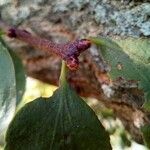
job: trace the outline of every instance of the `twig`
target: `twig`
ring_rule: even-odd
[[[27,43],[32,46],[41,50],[51,53],[53,53],[62,58],[66,63],[70,70],[75,70],[78,68],[79,62],[78,58],[81,53],[86,50],[91,46],[91,41],[87,39],[75,40],[75,41],[63,44],[58,44],[43,38],[38,37],[31,35],[28,31],[19,29],[6,26],[3,22],[0,21],[0,28],[7,36],[11,38],[15,38],[22,41]]]

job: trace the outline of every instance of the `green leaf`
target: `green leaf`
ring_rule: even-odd
[[[11,123],[6,136],[6,145],[5,150],[29,150],[27,149],[34,150],[98,150],[100,149],[105,150],[109,150],[111,149],[109,136],[93,111],[72,89],[67,83],[67,82],[62,79],[62,83],[66,82],[58,89],[54,92],[53,96],[47,99],[45,98],[39,98],[25,105],[16,115],[14,119]]]
[[[0,36],[4,35],[6,33],[0,29]]]
[[[7,48],[8,51],[12,59],[15,71],[16,87],[16,101],[17,106],[22,99],[22,97],[25,91],[25,88],[26,80],[24,67],[22,63],[22,62],[18,56],[10,49],[2,38],[0,38],[0,40],[4,47]]]
[[[150,147],[150,125],[146,125],[142,127],[141,130],[142,131],[145,144],[149,149]]]
[[[120,40],[116,41],[123,49],[129,56],[133,61],[135,65],[139,72],[137,75],[137,76],[139,75],[140,76],[139,83],[139,88],[144,90],[145,98],[146,101],[145,101],[144,105],[143,105],[145,109],[150,110],[150,40],[148,39],[137,39],[129,38],[125,40]]]
[[[5,129],[6,131],[6,127],[12,118],[15,111],[16,105],[16,88],[15,72],[13,62],[11,57],[8,51],[1,42],[0,45],[0,140],[3,140],[3,134]]]
[[[150,110],[150,61],[150,41],[145,39],[135,39],[129,38],[125,40],[116,40],[115,42],[109,39],[101,38],[102,37],[99,38],[91,38],[91,41],[100,47],[103,56],[110,66],[111,66],[110,77],[114,80],[119,77],[125,78],[127,80],[132,80],[139,81],[139,88],[144,90],[145,95],[145,101],[144,107]]]
[[[125,149],[127,147],[131,147],[131,139],[129,139],[126,132],[125,131],[121,131],[120,135],[121,141],[120,142],[122,149]]]
[[[4,143],[4,134],[14,114],[16,109],[16,105],[21,101],[25,88],[25,75],[23,67],[21,62],[19,58],[10,50],[2,39],[0,39],[0,141],[3,141]]]
[[[16,100],[17,100],[16,102],[17,106],[21,100],[23,95],[25,91],[25,86],[26,80],[24,68],[22,62],[15,53],[11,50],[9,50],[9,52],[12,58],[14,65],[15,70],[16,86],[16,97],[17,95]]]

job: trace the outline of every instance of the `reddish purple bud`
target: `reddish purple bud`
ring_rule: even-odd
[[[82,52],[86,50],[91,46],[91,42],[89,40],[85,39],[80,39],[82,40],[77,40],[69,44],[68,44],[67,48],[63,51],[63,56],[62,58],[67,62],[67,66],[72,70],[77,70],[78,66],[79,66],[79,62],[78,57],[81,53]]]
[[[77,69],[79,65],[79,63],[78,58],[74,57],[70,57],[70,58],[66,60],[66,63],[69,69],[72,70],[77,70]]]
[[[87,49],[91,46],[91,41],[86,39],[82,39],[78,41],[78,43],[77,48],[79,52],[85,51]]]
[[[8,37],[12,38],[16,38],[17,37],[16,32],[17,31],[13,28],[10,28],[8,31],[7,36],[8,34]]]
[[[82,40],[77,40],[71,43],[66,44],[69,46],[67,46],[65,52],[64,50],[65,56],[64,58],[69,58],[67,57],[73,56],[78,57],[82,52],[86,50],[91,46],[91,42],[89,40],[85,39],[80,39]]]

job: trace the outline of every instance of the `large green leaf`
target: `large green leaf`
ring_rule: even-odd
[[[3,133],[6,128],[6,127],[12,118],[15,111],[16,105],[16,85],[15,74],[14,65],[11,57],[8,51],[1,42],[0,44],[0,140],[3,140]]]
[[[109,136],[93,111],[71,88],[67,83],[55,91],[52,97],[48,98],[49,99],[43,98],[39,98],[25,105],[16,115],[14,119],[11,123],[6,136],[6,145],[5,150],[65,150],[110,150],[111,148],[109,138]]]
[[[139,73],[135,75],[138,76],[138,75],[140,76],[139,83],[139,88],[144,90],[145,95],[145,99],[146,101],[144,105],[144,107],[148,110],[150,110],[150,40],[148,39],[139,39],[127,38],[129,39],[121,40],[117,40],[116,42],[122,47],[123,51],[125,51],[133,61]]]
[[[145,94],[145,101],[144,107],[150,110],[150,63],[150,44],[149,40],[139,39],[134,39],[130,38],[125,40],[116,40],[114,43],[112,40],[101,38],[91,38],[91,39],[94,43],[100,47],[103,56],[108,63],[111,67],[110,76],[113,80],[119,77],[125,78],[127,80],[132,80],[139,81],[139,88],[143,89],[143,90]]]
[[[15,70],[16,86],[16,104],[18,105],[19,103],[22,99],[22,97],[24,93],[25,89],[25,85],[26,81],[24,68],[22,62],[12,50],[9,50],[9,52],[12,58],[14,65]]]
[[[150,125],[146,125],[142,127],[141,130],[143,134],[144,141],[146,146],[150,149]]]
[[[17,99],[16,103],[18,105],[21,100],[25,90],[25,86],[26,80],[24,67],[21,60],[20,59],[7,45],[3,39],[0,39],[1,42],[6,49],[7,47],[7,51],[8,50],[13,62],[14,67],[15,71],[16,87],[16,101]]]
[[[25,86],[25,75],[24,70],[22,64],[20,60],[7,46],[1,38],[0,49],[0,140],[1,142],[4,141],[4,134],[7,128],[7,127],[11,120],[15,112],[16,106],[21,100],[24,92]]]

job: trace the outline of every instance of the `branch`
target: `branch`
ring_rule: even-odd
[[[65,61],[70,70],[75,70],[77,69],[79,65],[79,61],[78,58],[81,53],[86,50],[91,46],[91,41],[87,39],[75,40],[75,41],[63,44],[57,44],[53,42],[46,39],[34,36],[31,35],[28,31],[15,28],[11,27],[5,26],[5,23],[1,22],[0,23],[0,28],[2,32],[3,33],[9,37],[11,38],[15,38],[29,44],[29,45],[39,49],[45,51],[49,53],[53,53],[55,54]]]

